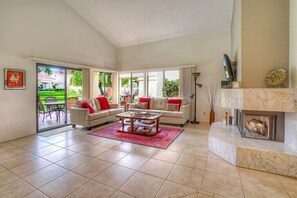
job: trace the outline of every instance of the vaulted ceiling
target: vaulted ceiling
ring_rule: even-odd
[[[69,5],[99,32],[112,42],[116,47],[123,47],[182,36],[193,34],[200,32],[211,31],[220,28],[230,28],[232,17],[234,0],[63,0]]]

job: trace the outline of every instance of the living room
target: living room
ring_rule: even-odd
[[[226,78],[222,62],[224,54],[228,54],[232,61],[237,61],[237,77],[241,88],[266,88],[265,75],[277,67],[283,67],[288,70],[288,77],[284,88],[296,88],[297,46],[297,5],[296,0],[239,0],[209,1],[203,0],[171,1],[130,1],[106,1],[50,0],[30,0],[25,2],[18,0],[0,1],[0,76],[4,77],[4,68],[26,70],[25,90],[4,90],[4,78],[0,83],[0,103],[1,107],[0,140],[3,144],[0,148],[0,158],[7,154],[4,148],[8,141],[18,142],[18,138],[37,136],[36,101],[37,86],[36,63],[82,69],[84,74],[83,96],[92,99],[96,97],[93,72],[110,72],[114,74],[113,103],[119,103],[118,75],[125,73],[176,70],[181,68],[194,67],[196,72],[202,73],[196,81],[206,87],[213,84],[219,86]],[[182,162],[189,155],[199,153],[202,157],[196,159],[204,164],[202,179],[199,171],[190,172],[188,177],[199,178],[195,185],[177,180],[187,180],[173,171],[163,178],[154,180],[151,172],[143,169],[148,169],[149,165],[136,168],[142,170],[141,174],[148,173],[151,179],[148,183],[155,181],[158,185],[148,197],[165,197],[171,195],[165,193],[172,191],[178,197],[212,197],[216,196],[229,197],[297,197],[296,179],[289,178],[265,172],[256,172],[255,178],[247,178],[249,169],[241,169],[226,162],[207,150],[206,160],[204,154],[208,146],[209,118],[210,109],[203,89],[197,88],[197,119],[202,123],[198,125],[186,123],[183,132],[171,146],[170,152],[181,153],[174,163],[163,165],[170,169],[188,173],[175,163],[180,163],[184,168],[189,166]],[[55,186],[49,181],[42,185],[38,185],[2,164],[0,159],[0,178],[4,178],[7,173],[10,179],[3,179],[10,182],[0,182],[0,189],[9,192],[8,187],[16,182],[24,182],[28,193],[13,194],[16,196],[33,196],[35,192],[37,197],[66,197],[87,183],[98,182],[107,185],[103,182],[86,176],[76,188],[69,190],[67,186],[63,187],[67,193],[56,194],[47,188]],[[297,153],[297,112],[285,112],[286,135],[284,142]],[[145,197],[137,192],[132,192],[131,188],[141,188],[128,183],[115,187],[108,185],[111,189],[102,192],[110,192],[101,197]],[[215,110],[217,122],[221,122],[226,112],[233,116],[233,109],[221,104],[220,88]],[[79,173],[61,169],[58,161],[46,157],[41,160],[48,166],[58,165],[59,176]],[[208,172],[215,172],[214,162],[221,163],[222,171],[216,179],[223,183],[216,183]],[[121,152],[143,153],[156,152],[153,148],[136,148],[132,151],[123,146]],[[240,188],[233,191],[226,183],[234,183],[234,179]],[[120,146],[114,142],[106,140],[107,149]],[[199,142],[195,147],[186,149],[186,144],[192,145],[191,137]],[[167,155],[153,155],[148,158],[165,160]],[[79,156],[86,162],[89,155],[80,152]],[[44,145],[55,144],[53,150],[60,142],[45,141]],[[259,177],[268,178],[274,182],[261,181]],[[220,175],[231,176],[230,180],[223,178],[218,179]],[[165,163],[172,163],[173,154]],[[183,148],[178,147],[180,142],[186,143]],[[142,165],[146,162],[143,157],[136,160],[144,161]],[[125,170],[132,174],[133,168]],[[103,163],[99,166],[106,166],[102,171],[109,166]],[[190,121],[193,120],[193,106]],[[98,137],[98,144],[104,145]],[[200,144],[201,150],[195,150]],[[67,157],[73,156],[69,151]],[[252,185],[252,181],[260,186]],[[34,155],[32,161],[37,160]],[[81,128],[87,133],[87,129]]]

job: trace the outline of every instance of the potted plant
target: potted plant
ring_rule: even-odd
[[[218,87],[215,85],[207,85],[203,87],[204,92],[207,98],[208,103],[210,108],[210,111],[209,124],[213,124],[211,123],[215,122],[215,107],[217,96]]]

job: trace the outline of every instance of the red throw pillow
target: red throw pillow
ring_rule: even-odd
[[[139,100],[139,102],[144,103],[142,102],[147,102],[147,109],[150,109],[150,104],[151,98],[146,98],[140,97]]]
[[[81,105],[82,108],[86,108],[89,109],[90,114],[93,114],[95,112],[92,106],[87,102],[83,102]]]
[[[103,97],[99,97],[95,98],[99,101],[101,108],[101,110],[105,110],[110,109],[110,106],[108,101],[107,98]]]
[[[180,99],[168,99],[167,103],[170,104],[178,104],[179,106],[179,110],[180,112],[181,104],[182,104],[182,100]]]

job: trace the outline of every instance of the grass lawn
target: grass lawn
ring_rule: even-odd
[[[38,95],[40,96],[40,101],[43,103],[45,103],[45,98],[48,97],[54,97],[56,98],[58,102],[63,102],[65,99],[65,92],[63,91],[38,91]],[[78,97],[78,94],[67,94],[67,99],[72,98]]]

